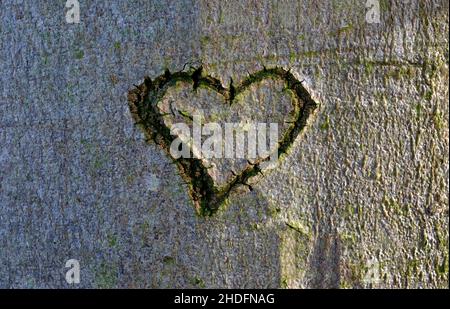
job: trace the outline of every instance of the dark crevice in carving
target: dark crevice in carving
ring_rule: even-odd
[[[189,193],[193,201],[198,214],[205,216],[212,215],[221,205],[225,203],[233,189],[243,184],[253,191],[253,186],[248,184],[249,179],[258,175],[262,175],[261,164],[270,158],[256,160],[254,163],[249,162],[245,169],[238,174],[233,172],[234,177],[222,187],[217,186],[201,160],[197,158],[185,158],[173,159],[170,154],[170,145],[177,137],[170,134],[170,128],[165,124],[163,119],[164,115],[158,107],[158,103],[164,96],[170,87],[181,81],[192,84],[194,91],[200,87],[206,87],[220,93],[231,106],[235,98],[253,84],[270,78],[284,81],[287,89],[291,90],[294,95],[293,101],[295,113],[295,119],[279,141],[278,152],[279,158],[286,153],[298,135],[306,125],[308,118],[316,108],[317,104],[313,100],[300,81],[289,71],[279,67],[267,68],[249,75],[238,85],[234,85],[231,78],[229,88],[224,88],[219,80],[209,75],[205,75],[202,66],[192,69],[188,72],[182,71],[172,73],[168,70],[154,80],[146,77],[143,83],[129,92],[128,100],[131,113],[135,121],[144,131],[148,139],[161,146],[178,167],[181,175],[189,187]]]

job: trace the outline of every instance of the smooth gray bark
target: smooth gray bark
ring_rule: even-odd
[[[0,287],[72,287],[65,282],[65,261],[78,258],[81,266],[81,283],[76,287],[320,287],[435,288],[448,286],[448,211],[449,173],[448,28],[448,1],[381,1],[381,23],[367,23],[365,0],[330,1],[80,1],[81,24],[66,24],[64,1],[0,1]],[[231,76],[235,82],[265,66],[291,68],[321,106],[278,169],[265,176],[252,192],[233,196],[229,205],[210,218],[198,218],[176,168],[157,145],[145,142],[140,129],[133,124],[127,102],[127,93],[146,76],[157,77],[167,68],[177,72],[187,63],[202,63],[206,71],[227,84]]]

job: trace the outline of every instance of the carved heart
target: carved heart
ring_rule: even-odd
[[[238,97],[243,96],[245,92],[254,91],[251,87],[259,86],[261,89],[261,83],[269,80],[283,84],[283,90],[287,90],[291,97],[290,103],[292,108],[291,119],[278,140],[278,158],[286,153],[289,147],[306,125],[308,117],[313,113],[317,106],[301,83],[291,72],[278,67],[262,70],[251,74],[238,85],[234,86],[232,80],[228,89],[224,88],[219,80],[208,75],[204,75],[202,66],[189,72],[182,71],[174,73],[168,71],[154,80],[146,77],[143,83],[129,92],[128,100],[131,113],[135,121],[144,131],[148,139],[153,141],[160,146],[172,159],[177,166],[183,179],[188,183],[189,193],[194,203],[197,212],[201,215],[212,215],[221,205],[225,203],[231,193],[240,187],[247,187],[252,190],[249,181],[258,175],[262,175],[262,166],[269,158],[259,158],[253,161],[246,160],[245,164],[239,167],[240,172],[236,173],[231,169],[231,177],[225,177],[227,181],[218,181],[217,168],[214,173],[210,172],[211,166],[208,166],[208,161],[197,158],[173,158],[170,153],[170,146],[178,136],[171,135],[171,123],[166,120],[167,116],[173,117],[184,113],[178,108],[178,113],[174,113],[170,105],[171,114],[167,112],[169,107],[160,105],[166,98],[167,93],[177,85],[188,86],[196,92],[202,89],[215,93],[222,98],[228,108],[233,108]],[[258,114],[259,110],[254,110],[253,114]]]

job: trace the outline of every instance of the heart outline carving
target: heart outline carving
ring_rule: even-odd
[[[284,81],[287,89],[291,90],[294,96],[292,101],[297,112],[294,120],[286,131],[278,141],[278,160],[287,153],[288,149],[305,127],[308,119],[318,106],[299,80],[289,71],[280,67],[266,68],[249,75],[238,85],[234,87],[232,79],[228,88],[223,87],[221,81],[209,75],[205,75],[202,66],[189,72],[183,71],[172,73],[168,70],[153,80],[147,76],[142,84],[138,85],[128,93],[128,103],[134,122],[143,129],[148,141],[153,141],[162,148],[178,167],[180,174],[189,187],[189,194],[194,204],[197,214],[204,216],[211,216],[227,201],[229,196],[234,189],[242,185],[247,185],[251,191],[251,186],[247,184],[250,179],[262,173],[261,163],[269,158],[259,159],[252,163],[248,162],[247,166],[242,171],[220,188],[215,183],[201,160],[195,157],[174,159],[170,154],[170,145],[177,137],[170,134],[170,128],[164,124],[163,114],[157,105],[164,97],[170,87],[174,86],[178,82],[191,83],[194,91],[200,87],[206,87],[215,91],[223,96],[226,102],[231,106],[238,95],[254,84],[270,78]]]

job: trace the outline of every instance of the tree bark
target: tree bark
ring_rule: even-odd
[[[28,1],[21,3],[2,0],[0,14],[0,68],[0,287],[71,287],[65,280],[65,261],[76,258],[81,264],[80,287],[227,288],[448,288],[449,131],[448,70],[448,0],[370,1],[375,7],[358,0],[332,1],[132,1],[80,1],[80,24],[65,23],[66,8],[59,2]],[[266,174],[250,191],[232,195],[227,205],[210,217],[198,216],[177,168],[157,144],[145,140],[141,130],[133,122],[126,95],[147,76],[151,78],[202,64],[204,71],[228,85],[231,77],[236,85],[251,73],[277,66],[291,71],[320,105],[277,169]],[[380,5],[380,21],[370,14]]]

